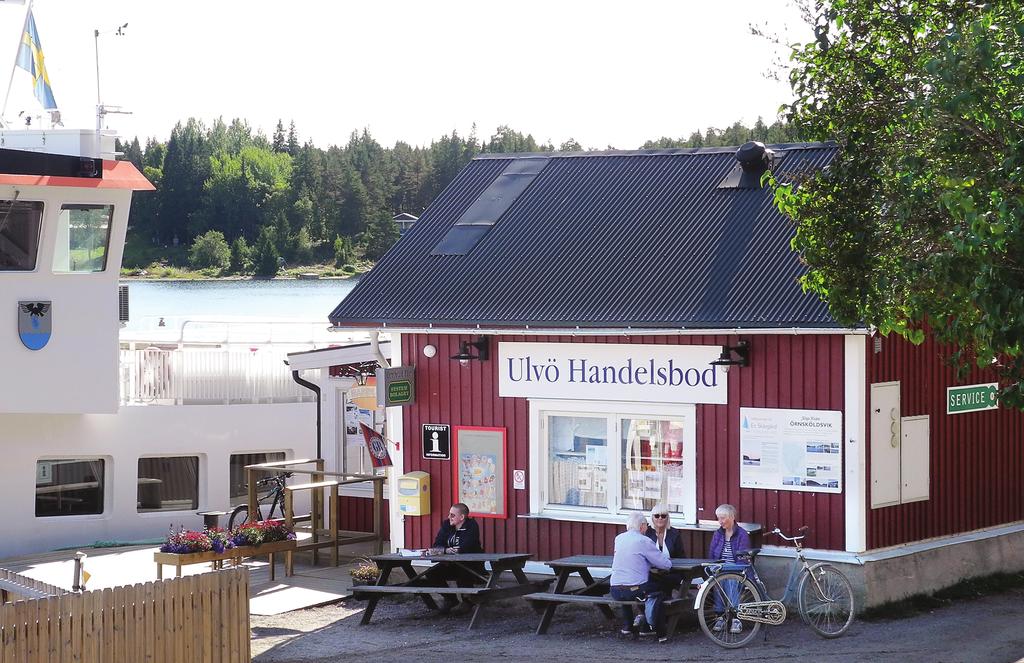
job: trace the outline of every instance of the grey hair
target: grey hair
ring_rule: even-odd
[[[663,503],[659,503],[652,508],[650,513],[651,517],[651,521],[653,525],[653,516],[656,514],[664,513],[668,516],[666,519],[666,525],[671,526],[671,513],[667,505]]]
[[[737,515],[737,510],[733,505],[729,504],[722,504],[717,507],[715,513],[717,517],[723,517],[727,516],[735,519]]]
[[[627,518],[626,527],[627,531],[640,531],[642,525],[647,524],[646,518],[643,513],[637,512],[631,512]]]

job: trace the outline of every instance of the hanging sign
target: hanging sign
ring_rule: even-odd
[[[368,448],[369,454],[373,468],[392,466],[386,443],[381,434],[375,431],[364,424],[360,422],[360,427]]]
[[[451,460],[450,429],[450,425],[432,424],[422,424],[422,431],[423,451],[422,455],[424,459]]]
[[[410,405],[414,403],[415,389],[415,366],[403,366],[401,367],[386,368],[378,367],[376,371],[377,403],[382,407]]]
[[[727,376],[721,367],[710,364],[721,355],[721,345],[669,345],[582,343],[535,343],[499,342],[499,396],[507,397],[607,400],[670,403],[695,403],[726,404],[728,399]]]
[[[998,383],[983,384],[949,387],[947,389],[947,414],[957,414],[994,409],[998,409]]]
[[[48,301],[18,301],[18,329],[20,340],[29,350],[39,350],[46,346],[51,336],[51,311],[52,303]]]

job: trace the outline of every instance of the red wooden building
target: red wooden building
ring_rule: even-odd
[[[836,324],[823,303],[803,293],[797,281],[803,269],[789,247],[792,230],[759,180],[768,167],[785,182],[824,169],[836,148],[831,144],[747,145],[741,148],[571,154],[487,155],[475,159],[329,317],[336,327],[390,335],[392,365],[414,367],[411,393],[387,409],[388,436],[398,443],[394,474],[423,471],[431,478],[430,516],[402,515],[391,482],[392,543],[409,549],[429,546],[450,503],[464,501],[480,519],[486,550],[531,552],[539,560],[584,553],[607,553],[628,512],[666,503],[694,555],[706,550],[719,503],[732,503],[744,521],[791,531],[808,524],[810,555],[843,564],[868,605],[938,588],[971,574],[1023,568],[1024,497],[1014,481],[1024,469],[1021,414],[993,407],[993,377],[978,373],[959,383],[934,342],[916,346]],[[765,538],[765,566],[781,566],[788,550]],[[366,505],[349,499],[345,506],[354,519]]]

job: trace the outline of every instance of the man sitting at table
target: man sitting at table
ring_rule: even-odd
[[[641,636],[657,635],[660,643],[667,640],[662,612],[663,594],[657,581],[652,581],[650,577],[651,568],[666,570],[671,569],[671,560],[659,550],[656,544],[645,535],[647,521],[642,513],[632,512],[627,519],[627,531],[615,537],[611,579],[611,597],[619,601],[645,600],[646,625],[637,623]],[[631,635],[633,626],[633,608],[629,605],[622,605],[623,620],[622,635]]]
[[[431,555],[452,554],[483,553],[483,549],[480,542],[480,533],[478,523],[473,519],[468,517],[469,509],[465,503],[457,503],[451,506],[447,519],[443,521],[430,551]],[[469,588],[482,581],[468,570],[460,567],[448,567],[443,570],[439,569],[434,577],[443,581],[455,580],[457,587]],[[447,613],[460,604],[454,595],[442,594],[444,604],[439,610],[443,613]],[[482,574],[485,570],[483,563],[465,565]],[[467,602],[463,602],[456,612],[467,612],[470,607]]]

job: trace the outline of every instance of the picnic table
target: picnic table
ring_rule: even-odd
[[[609,618],[615,619],[611,606],[639,603],[635,601],[619,601],[610,597],[610,576],[595,581],[590,569],[611,569],[613,556],[577,555],[545,562],[553,569],[557,578],[554,589],[548,592],[532,593],[525,596],[543,614],[536,634],[543,634],[547,632],[558,606],[567,603],[581,603],[593,605]],[[664,603],[666,622],[666,634],[670,637],[674,632],[682,613],[690,601],[685,591],[680,598],[667,597]],[[714,561],[709,559],[680,558],[672,560],[672,571],[683,574],[682,588],[686,589],[692,579],[701,573],[702,565]],[[581,578],[585,586],[574,590],[565,590],[570,576],[575,573]]]
[[[369,557],[379,566],[380,572],[375,584],[354,587],[354,598],[368,600],[360,625],[368,624],[379,601],[386,595],[418,595],[430,609],[439,609],[431,594],[460,596],[474,606],[469,628],[473,629],[477,625],[483,606],[498,599],[514,596],[520,596],[544,589],[554,580],[531,581],[523,570],[526,562],[533,555],[517,553],[468,553],[429,555],[411,557],[399,554],[384,554]],[[442,577],[454,567],[482,582],[483,587],[450,587]],[[398,584],[387,584],[392,572],[395,568],[403,570],[408,579]],[[417,573],[412,562],[425,560],[432,563],[430,567]],[[516,583],[501,585],[500,581],[507,572]],[[481,573],[480,567],[482,562],[490,566]]]

